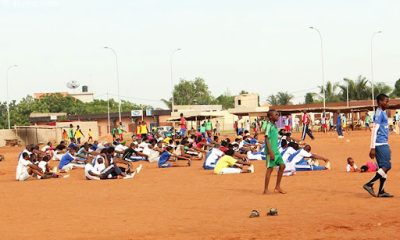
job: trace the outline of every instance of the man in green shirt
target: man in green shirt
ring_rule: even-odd
[[[279,166],[278,174],[277,176],[277,180],[274,192],[285,194],[286,192],[281,189],[280,185],[283,174],[285,168],[285,164],[279,151],[278,147],[278,130],[275,124],[279,117],[279,113],[275,111],[269,111],[268,114],[269,121],[267,124],[265,132],[265,142],[266,146],[265,148],[267,160],[266,161],[267,168],[265,180],[264,194],[268,194],[268,187],[271,175],[275,167]]]
[[[210,118],[206,123],[206,131],[208,136],[211,136],[213,126],[212,125],[212,121],[211,123]]]
[[[68,137],[70,140],[71,142],[75,137],[73,126],[71,123],[70,126],[68,130]]]

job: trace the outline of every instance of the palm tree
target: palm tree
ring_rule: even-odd
[[[172,99],[169,100],[163,99],[160,100],[169,108],[167,109],[172,109]]]
[[[294,97],[293,95],[288,93],[289,92],[279,92],[275,95],[271,95],[267,98],[267,102],[272,105],[291,105]]]
[[[339,84],[337,83],[332,83],[331,81],[327,81],[327,82],[325,86],[325,96],[326,102],[337,102],[341,100],[339,94],[338,96],[337,90],[339,86]],[[323,86],[319,86],[320,92],[320,94],[323,94]],[[323,95],[322,96],[323,98]]]
[[[392,93],[393,89],[389,86],[386,84],[382,82],[379,82],[375,84],[374,89],[374,94],[375,92],[377,96],[378,94],[382,93],[388,95],[391,93]]]
[[[349,95],[349,99],[352,100],[363,100],[370,99],[371,97],[371,88],[368,83],[370,82],[365,78],[367,77],[358,76],[357,80],[355,81],[351,79],[345,78],[344,77],[345,84],[339,86],[341,90],[341,98],[344,102],[347,98],[347,89],[348,87]]]

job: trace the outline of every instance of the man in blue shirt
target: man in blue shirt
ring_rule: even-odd
[[[385,111],[388,107],[389,103],[389,97],[384,94],[379,94],[377,97],[377,101],[378,107],[374,115],[374,125],[371,136],[371,146],[369,155],[371,159],[377,158],[376,159],[379,168],[374,177],[367,183],[363,187],[368,193],[375,197],[392,197],[394,196],[384,191],[384,185],[387,178],[387,174],[391,167],[391,153],[390,148],[388,144],[389,128],[388,123],[388,118]],[[378,180],[380,180],[379,190],[377,194],[374,193],[373,184]]]
[[[336,128],[338,134],[338,138],[343,138],[342,124],[342,120],[340,112],[338,112],[338,114]]]
[[[68,152],[63,155],[61,159],[58,167],[60,170],[64,170],[67,171],[72,170],[73,166],[73,165],[70,163],[76,159],[74,156],[75,152],[79,149],[75,146],[74,146],[70,148]]]

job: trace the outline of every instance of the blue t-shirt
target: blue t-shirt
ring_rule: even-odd
[[[338,127],[342,125],[341,117],[342,116],[338,115],[337,122],[337,127]]]
[[[172,154],[167,151],[164,151],[161,155],[158,162],[158,166],[160,167],[164,164],[170,159],[171,155]]]
[[[65,154],[64,154],[60,161],[58,168],[61,169],[66,165],[73,161],[75,158],[68,152]]]
[[[378,144],[387,144],[388,142],[389,131],[388,122],[388,118],[385,111],[384,112],[381,108],[377,108],[374,118],[374,122],[375,124],[379,124],[379,128],[377,133],[376,142]]]

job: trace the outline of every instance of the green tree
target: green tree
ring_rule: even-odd
[[[340,96],[337,92],[339,85],[338,83],[332,83],[331,81],[327,81],[325,87],[325,89],[324,88],[323,86],[319,86],[321,97],[322,99],[323,97],[323,91],[325,90],[325,98],[327,103],[328,102],[337,102],[341,101],[341,97]]]
[[[272,105],[291,105],[294,97],[293,95],[288,93],[289,92],[279,92],[275,95],[271,95],[267,98],[267,102]]]
[[[173,94],[174,100],[174,105],[196,105],[194,104],[203,105],[208,105],[213,103],[214,99],[209,90],[208,86],[202,78],[196,78],[193,80],[186,80],[182,79],[174,88]]]
[[[227,109],[234,108],[234,96],[232,96],[228,94],[222,94],[215,99],[215,103],[219,105],[222,105],[222,107],[225,111]]]
[[[388,85],[382,82],[379,82],[374,84],[374,94],[377,95],[381,93],[388,95],[390,95],[392,93],[393,89]]]
[[[316,94],[311,92],[307,92],[309,93],[306,93],[305,98],[305,104],[310,104],[316,102],[316,100],[314,100],[314,98]]]
[[[344,78],[345,84],[339,86],[341,90],[341,99],[342,101],[346,101],[347,97],[347,88],[348,86],[349,95],[349,99],[352,100],[362,100],[371,99],[371,87],[369,86],[369,82],[365,77],[359,76],[358,76],[357,80],[347,79],[349,78]]]
[[[394,97],[400,97],[400,79],[398,79],[395,84],[394,89],[391,95]]]

